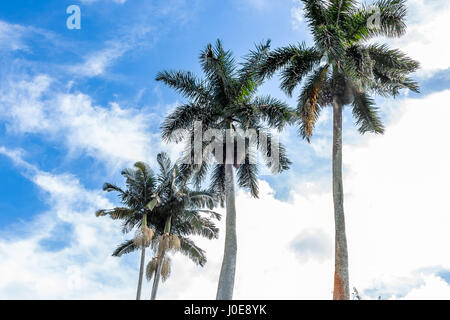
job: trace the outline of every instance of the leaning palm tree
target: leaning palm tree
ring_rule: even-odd
[[[361,135],[369,131],[378,134],[384,133],[384,128],[371,94],[378,94],[385,97],[398,95],[400,89],[408,89],[418,93],[418,84],[408,76],[419,68],[419,63],[409,58],[399,50],[391,49],[386,45],[368,42],[377,36],[398,37],[405,33],[406,0],[378,0],[371,6],[359,6],[356,0],[302,0],[307,21],[315,42],[314,46],[308,47],[304,44],[287,46],[271,52],[260,70],[261,75],[271,77],[277,70],[281,70],[281,88],[290,96],[299,84],[304,83],[298,98],[297,113],[301,136],[309,141],[320,112],[327,106],[331,106],[333,111],[333,145],[332,156],[333,190],[335,221],[335,254],[334,299],[350,299],[347,245],[344,214],[342,170],[342,113],[344,105],[350,105]]]
[[[155,194],[156,178],[151,168],[146,164],[142,162],[138,162],[134,165],[134,169],[124,169],[121,173],[126,179],[126,189],[124,190],[114,184],[106,183],[103,186],[103,190],[109,192],[113,191],[119,193],[120,200],[125,207],[118,207],[109,210],[105,209],[99,210],[96,213],[97,216],[103,216],[107,215],[115,220],[119,219],[124,220],[132,218],[139,220],[141,225],[136,236],[132,241],[136,248],[141,248],[140,269],[136,299],[140,301],[142,287],[142,283],[144,271],[145,253],[146,246],[148,246],[154,235],[153,229],[149,228],[147,221],[148,217],[159,201],[159,196]]]
[[[188,144],[183,170],[194,171],[196,184],[200,185],[212,166],[211,189],[217,194],[222,195],[222,202],[226,204],[226,229],[224,254],[217,292],[217,299],[224,300],[232,299],[235,275],[237,247],[236,230],[235,180],[235,168],[239,186],[249,189],[252,196],[258,197],[258,186],[257,181],[258,167],[254,153],[259,150],[267,166],[277,173],[287,169],[290,163],[286,156],[283,146],[276,150],[280,155],[275,160],[270,145],[275,141],[268,128],[281,129],[292,114],[284,103],[269,96],[256,97],[256,91],[262,83],[256,72],[269,49],[270,42],[256,46],[256,50],[250,52],[239,68],[230,51],[225,51],[218,39],[215,46],[208,44],[200,56],[200,63],[206,78],[201,80],[190,72],[176,71],[165,71],[158,74],[156,79],[175,89],[188,100],[186,104],[180,106],[165,119],[162,128],[163,140],[179,142],[184,141]],[[213,144],[218,143],[218,148],[210,148],[200,140],[201,150],[195,150],[189,142],[196,139],[198,133],[195,129],[196,123],[201,123],[203,130],[215,131],[215,136],[207,139]],[[266,143],[255,143],[251,149],[244,146],[245,152],[237,156],[237,141],[244,141],[247,147],[251,139],[244,133],[253,128],[257,137],[267,137]],[[206,156],[200,161],[194,159],[200,154]]]
[[[122,202],[128,207],[118,208],[110,210],[99,210],[96,215],[101,216],[107,215],[114,219],[122,220],[122,232],[128,233],[137,227],[136,237],[125,241],[116,248],[112,255],[119,257],[125,254],[141,249],[141,259],[138,289],[138,298],[140,298],[145,257],[145,248],[149,246],[153,251],[158,250],[157,244],[162,236],[166,237],[165,227],[168,221],[174,221],[170,237],[171,249],[175,249],[188,257],[198,265],[203,266],[207,261],[205,252],[194,243],[188,236],[193,235],[200,235],[209,239],[218,238],[219,231],[210,218],[201,215],[206,214],[215,219],[220,219],[220,215],[212,211],[217,202],[211,193],[203,191],[192,191],[185,185],[190,177],[180,174],[177,165],[172,165],[170,160],[165,153],[160,153],[157,157],[159,168],[159,174],[155,175],[149,166],[143,162],[139,162],[134,166],[138,169],[126,169],[121,172],[126,178],[127,189],[125,191],[118,187],[107,182],[104,186],[105,191],[118,191]],[[161,267],[159,273],[166,279],[164,261],[169,260],[164,258],[159,260]],[[152,294],[152,298],[156,298],[156,291],[160,276],[154,283]],[[147,268],[147,277],[149,277],[148,266]],[[140,174],[145,171],[145,175]]]

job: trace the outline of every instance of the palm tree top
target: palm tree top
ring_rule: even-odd
[[[190,236],[196,235],[211,239],[218,238],[219,230],[213,221],[222,217],[213,210],[217,205],[217,200],[211,192],[190,189],[188,185],[189,177],[185,176],[186,172],[179,169],[179,164],[171,162],[170,158],[164,152],[157,155],[159,171],[156,175],[147,163],[137,162],[133,168],[124,169],[121,173],[125,178],[125,190],[111,183],[105,183],[103,189],[108,192],[117,192],[123,206],[110,209],[97,210],[96,216],[103,216],[107,215],[111,218],[122,222],[122,232],[127,233],[136,228],[140,229],[143,222],[142,218],[143,214],[147,214],[147,226],[154,230],[156,236],[150,244],[154,250],[157,246],[157,236],[164,234],[167,218],[171,216],[171,228],[170,233],[179,237],[181,244],[180,252],[186,255],[197,264],[202,265],[206,264],[206,256],[204,250],[195,245]],[[112,256],[119,256],[139,249],[134,240],[130,239],[118,246]],[[151,209],[148,205],[152,200],[158,198],[158,204]]]
[[[156,79],[175,89],[187,99],[188,103],[179,107],[167,118],[162,127],[162,135],[165,140],[172,140],[179,141],[178,137],[173,135],[177,129],[188,129],[196,121],[201,121],[208,127],[214,126],[219,129],[229,129],[231,125],[245,129],[252,128],[258,128],[262,125],[261,121],[266,121],[269,126],[281,129],[289,118],[290,114],[288,105],[279,100],[268,96],[256,97],[256,93],[263,80],[258,74],[257,70],[269,51],[270,41],[259,44],[244,59],[244,63],[237,64],[231,52],[224,49],[220,40],[216,40],[215,46],[209,43],[199,56],[200,64],[206,79],[200,79],[188,71],[165,71],[158,73]]]
[[[315,44],[309,47],[304,43],[289,46],[274,50],[268,56],[259,71],[260,77],[271,77],[276,71],[281,70],[281,88],[290,96],[299,84],[304,83],[298,98],[297,113],[301,136],[309,140],[322,108],[335,103],[342,105],[351,104],[355,119],[361,133],[369,132],[384,133],[384,127],[378,114],[378,110],[371,95],[376,94],[396,97],[401,89],[407,89],[419,93],[419,86],[409,75],[419,69],[419,64],[397,49],[391,49],[386,45],[373,42],[374,38],[382,36],[389,37],[401,37],[406,31],[406,0],[379,0],[370,5],[360,5],[358,0],[301,0],[304,5],[305,16]],[[379,24],[373,27],[368,21],[378,14]]]
[[[263,96],[257,96],[257,92],[264,80],[258,71],[268,55],[270,47],[270,40],[259,44],[246,55],[241,63],[237,63],[230,50],[225,50],[220,40],[213,44],[208,44],[205,49],[200,52],[199,60],[204,76],[202,80],[189,71],[165,71],[158,73],[156,80],[161,81],[178,92],[187,99],[186,103],[176,108],[165,120],[162,126],[162,136],[164,140],[179,142],[189,140],[193,135],[193,127],[196,122],[202,122],[203,130],[216,129],[222,131],[225,138],[225,130],[232,129],[237,136],[239,129],[245,132],[249,129],[254,129],[258,135],[265,135],[269,140],[273,139],[269,128],[281,130],[291,119],[293,112],[286,103],[267,95]],[[238,183],[242,187],[249,189],[253,196],[258,197],[257,177],[258,169],[256,164],[250,164],[248,153],[244,164],[237,166]],[[280,144],[279,153],[279,167],[268,161],[271,152],[258,147],[267,166],[278,172],[288,169],[291,163],[287,157],[285,147]],[[225,171],[223,161],[212,170],[211,189],[217,194],[224,194]],[[181,168],[190,172],[195,171],[195,182],[198,187],[205,178],[210,166],[211,159],[207,159],[199,166],[186,165]],[[191,150],[187,150],[187,156],[191,157]],[[224,152],[227,144],[223,139]],[[191,158],[184,163],[193,163]]]

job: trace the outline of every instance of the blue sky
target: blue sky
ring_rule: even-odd
[[[120,233],[120,225],[94,217],[95,210],[116,205],[116,197],[105,195],[100,189],[105,180],[121,184],[119,170],[141,159],[152,164],[157,153],[164,150],[176,158],[181,146],[167,145],[159,139],[159,126],[165,115],[183,100],[177,94],[154,81],[157,72],[166,69],[190,70],[201,76],[198,60],[199,51],[219,37],[238,59],[258,42],[271,39],[273,48],[293,43],[311,40],[297,1],[241,0],[214,1],[206,0],[138,0],[28,1],[0,1],[0,173],[3,181],[0,187],[0,271],[7,276],[0,280],[0,298],[132,298],[137,277],[137,254],[120,259],[109,257],[112,250],[125,236]],[[450,257],[444,257],[446,237],[445,227],[450,226],[450,207],[442,200],[449,190],[448,147],[449,134],[444,121],[450,115],[447,110],[450,82],[449,46],[442,41],[449,26],[445,14],[450,12],[448,1],[409,0],[409,31],[402,40],[388,40],[390,45],[401,48],[422,63],[422,70],[415,75],[422,88],[420,96],[405,92],[396,100],[376,98],[388,129],[385,137],[358,136],[349,111],[345,113],[344,158],[346,201],[349,229],[352,282],[369,299],[381,293],[387,298],[424,297],[439,293],[439,297],[450,297],[450,288],[447,283]],[[240,252],[236,292],[237,298],[327,298],[332,284],[332,226],[330,186],[330,112],[323,113],[311,146],[300,140],[294,127],[284,131],[282,138],[294,163],[291,170],[279,176],[261,175],[262,200],[256,202],[241,190],[238,199]],[[184,263],[183,257],[175,257],[175,274],[161,289],[162,298],[213,298],[223,246],[222,239],[203,243],[211,259],[204,270]],[[281,228],[285,219],[292,222],[284,232],[278,248],[268,239],[261,239],[261,249],[252,247],[254,237]],[[68,30],[66,8],[73,3],[81,7],[81,30]],[[261,88],[261,93],[270,94],[294,104],[295,97],[290,99],[281,93],[275,77]],[[289,264],[284,274],[296,274],[290,278],[281,275],[279,264],[264,259],[268,252]],[[427,241],[419,243],[419,253],[408,252],[417,232],[422,232]],[[404,252],[404,263],[385,263],[398,256],[394,249]],[[267,278],[267,290],[256,285],[263,276]],[[256,272],[252,268],[252,260],[266,265]],[[424,230],[422,219],[424,209],[430,218]],[[260,232],[250,237],[248,229]],[[368,257],[367,248],[375,250]]]

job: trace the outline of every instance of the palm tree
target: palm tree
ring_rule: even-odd
[[[158,197],[155,193],[155,188],[156,178],[153,172],[149,166],[142,162],[138,162],[134,165],[134,169],[124,169],[121,173],[126,179],[126,190],[123,190],[119,187],[113,184],[107,183],[103,184],[103,190],[109,192],[114,191],[119,193],[120,200],[125,207],[118,207],[109,210],[105,209],[96,211],[96,216],[103,216],[107,215],[113,219],[127,220],[132,217],[138,219],[141,225],[138,233],[132,241],[136,248],[141,248],[140,269],[136,299],[140,300],[141,295],[145,256],[145,249],[150,243],[154,235],[154,231],[148,227],[147,219],[150,214],[159,201]]]
[[[235,181],[235,168],[239,187],[249,188],[252,196],[258,197],[258,186],[257,182],[258,166],[250,149],[239,160],[235,154],[238,138],[248,145],[250,138],[241,133],[253,128],[258,137],[268,136],[268,144],[257,143],[255,150],[259,150],[267,165],[276,173],[288,169],[290,162],[286,157],[284,147],[280,146],[278,159],[272,160],[270,147],[273,137],[267,128],[281,129],[289,118],[291,114],[286,104],[269,96],[255,97],[257,89],[263,81],[255,74],[269,49],[270,42],[259,45],[245,57],[244,62],[238,67],[230,51],[225,51],[219,39],[215,46],[208,44],[205,50],[201,52],[200,63],[206,78],[202,81],[190,72],[176,71],[165,71],[158,74],[156,79],[175,89],[188,99],[187,103],[179,107],[167,117],[162,126],[162,135],[164,140],[177,142],[184,141],[189,144],[196,134],[194,128],[196,122],[201,122],[203,130],[215,130],[219,132],[211,141],[220,143],[220,148],[209,151],[201,162],[192,165],[192,156],[198,156],[188,146],[183,170],[195,170],[195,183],[199,186],[212,166],[211,189],[217,194],[222,195],[222,200],[226,205],[226,229],[224,254],[217,292],[217,299],[224,300],[232,299],[235,275],[237,247],[236,230]],[[190,132],[188,136],[179,133],[184,130]],[[204,142],[201,152],[207,150]],[[211,163],[214,158],[218,163]]]
[[[333,190],[335,221],[335,256],[334,299],[350,299],[347,244],[345,228],[343,197],[342,164],[342,113],[344,105],[350,105],[360,133],[372,132],[380,135],[385,131],[371,94],[378,94],[385,97],[398,95],[400,89],[408,89],[419,93],[419,85],[407,75],[419,69],[419,63],[409,58],[399,50],[391,49],[386,45],[367,42],[377,36],[399,37],[405,33],[406,0],[378,0],[370,7],[358,5],[358,0],[302,0],[307,21],[315,42],[314,46],[308,47],[304,44],[287,46],[271,52],[260,70],[260,74],[269,77],[281,69],[281,88],[290,96],[295,88],[303,81],[303,86],[298,98],[297,113],[301,136],[309,141],[316,122],[322,109],[327,106],[331,106],[333,111],[333,145],[332,156]],[[371,23],[377,19],[379,24],[372,27]]]
[[[179,171],[177,165],[172,165],[170,160],[165,153],[160,153],[157,157],[159,168],[159,174],[155,175],[149,166],[143,162],[139,162],[135,165],[136,169],[124,169],[121,174],[126,177],[127,188],[125,191],[114,185],[105,182],[104,191],[118,191],[122,202],[128,207],[106,210],[99,210],[96,215],[101,216],[108,215],[114,219],[122,220],[122,232],[128,233],[137,227],[137,234],[133,239],[127,240],[118,246],[112,255],[119,257],[127,253],[133,252],[141,248],[141,258],[138,291],[138,298],[141,291],[145,257],[145,247],[149,246],[153,251],[158,252],[158,243],[167,237],[170,241],[170,249],[174,249],[187,256],[198,265],[203,266],[207,261],[205,252],[194,243],[188,236],[193,235],[198,235],[211,239],[218,238],[219,231],[210,218],[201,215],[208,214],[211,218],[220,219],[220,215],[211,210],[216,206],[217,202],[210,192],[202,191],[193,191],[188,188],[186,183],[190,178]],[[161,259],[157,259],[159,271],[165,281],[167,275],[163,266],[169,259],[163,255]],[[156,293],[159,281],[159,275],[157,275],[158,280],[153,282],[152,299],[156,298]],[[147,267],[147,279],[151,278],[148,265]],[[148,202],[147,194],[151,195]],[[139,230],[152,230],[141,232]],[[169,228],[166,227],[169,221]]]
[[[147,279],[150,280],[154,276],[151,299],[155,301],[160,278],[164,281],[169,277],[171,268],[170,259],[166,254],[169,250],[183,253],[189,257],[198,265],[203,266],[206,262],[206,257],[204,251],[198,247],[187,237],[194,235],[205,237],[209,239],[218,238],[219,231],[210,218],[220,219],[220,215],[212,210],[216,205],[217,201],[211,192],[190,189],[187,182],[190,176],[188,172],[180,170],[178,164],[172,165],[169,157],[159,157],[158,162],[160,166],[160,174],[158,178],[159,187],[157,192],[162,203],[155,209],[155,213],[150,220],[159,236],[152,241],[152,247],[157,254],[147,266]],[[201,215],[206,214],[211,217],[205,217]]]

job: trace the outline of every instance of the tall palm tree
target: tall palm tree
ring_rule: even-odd
[[[333,146],[332,155],[333,193],[335,220],[335,256],[334,299],[350,299],[349,284],[348,259],[343,198],[342,163],[342,113],[344,105],[350,105],[361,135],[369,131],[378,134],[384,133],[384,128],[371,94],[378,94],[385,97],[398,95],[400,89],[408,89],[419,93],[419,85],[408,76],[419,68],[419,63],[409,58],[399,50],[391,49],[386,45],[368,42],[377,36],[399,37],[405,33],[406,0],[378,0],[370,7],[358,5],[358,0],[302,0],[307,21],[315,43],[311,48],[304,44],[287,46],[271,52],[260,70],[261,75],[271,77],[277,70],[281,70],[281,88],[290,96],[299,84],[304,83],[298,98],[297,113],[301,136],[309,141],[316,122],[323,108],[331,105],[333,112]],[[371,22],[380,22],[377,26]]]
[[[217,292],[217,299],[224,300],[232,299],[235,275],[237,247],[236,230],[235,181],[235,168],[237,177],[237,182],[240,187],[248,188],[254,197],[258,197],[258,186],[257,182],[258,166],[253,160],[255,155],[246,151],[245,158],[237,159],[235,142],[240,138],[248,144],[249,138],[241,133],[254,128],[259,137],[267,136],[269,144],[258,143],[256,147],[260,152],[267,165],[276,173],[288,169],[290,162],[287,158],[283,146],[279,147],[279,159],[271,160],[271,152],[268,147],[273,138],[268,129],[273,128],[281,129],[290,117],[290,112],[286,104],[269,96],[256,97],[256,91],[262,83],[256,72],[269,50],[270,42],[259,45],[245,57],[244,62],[238,67],[230,51],[225,51],[219,39],[215,45],[208,44],[205,50],[200,53],[200,63],[206,78],[200,79],[190,72],[176,71],[165,71],[158,74],[156,80],[161,81],[181,93],[188,101],[167,117],[162,126],[162,135],[164,140],[177,142],[184,141],[189,143],[196,134],[194,128],[196,121],[201,121],[204,131],[214,129],[220,132],[221,137],[214,137],[210,142],[220,142],[224,152],[212,149],[201,162],[190,166],[192,153],[189,147],[184,168],[195,169],[196,184],[200,184],[212,166],[211,187],[216,194],[221,194],[226,205],[226,229],[224,254]],[[178,134],[183,130],[188,130],[189,136]],[[215,159],[217,163],[213,164],[211,159]]]
[[[193,235],[200,235],[209,239],[218,238],[219,231],[210,218],[201,215],[208,214],[211,218],[220,219],[220,215],[211,210],[216,206],[217,202],[211,193],[203,191],[191,191],[186,184],[190,177],[181,174],[177,165],[172,165],[170,160],[165,153],[160,153],[157,157],[160,172],[156,176],[149,166],[141,161],[135,164],[135,169],[124,169],[121,174],[126,177],[127,188],[125,191],[114,185],[105,182],[104,190],[118,192],[122,202],[127,206],[110,210],[98,210],[97,216],[107,215],[114,219],[122,220],[122,232],[127,233],[137,228],[137,234],[133,239],[127,240],[118,246],[112,254],[117,257],[141,249],[141,255],[140,272],[138,288],[138,298],[140,298],[145,259],[145,247],[149,246],[153,251],[158,252],[158,244],[162,236],[166,237],[165,227],[168,221],[173,221],[170,238],[170,249],[174,249],[187,256],[198,265],[203,266],[207,261],[205,252],[194,243],[188,236]],[[154,300],[160,276],[154,283],[152,294]],[[158,260],[163,267],[164,259]],[[147,266],[147,279],[149,275],[149,266]],[[163,280],[167,276],[163,272]],[[146,230],[145,233],[139,230]],[[140,173],[145,171],[145,175]],[[148,199],[147,194],[151,195]]]
[[[126,189],[124,190],[114,184],[106,183],[103,186],[103,190],[109,192],[113,191],[119,193],[120,200],[125,207],[117,207],[113,209],[104,209],[96,211],[96,216],[103,216],[107,215],[113,219],[127,220],[133,217],[137,219],[141,222],[141,226],[137,235],[132,241],[137,248],[141,247],[141,253],[139,277],[136,299],[140,301],[142,287],[142,283],[144,271],[145,249],[150,243],[154,235],[154,231],[148,227],[147,218],[158,203],[159,199],[155,192],[156,178],[151,168],[146,164],[142,162],[138,162],[134,165],[134,169],[125,169],[120,173],[126,178]]]

